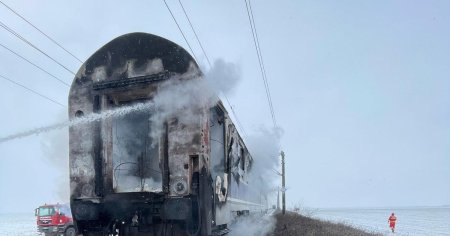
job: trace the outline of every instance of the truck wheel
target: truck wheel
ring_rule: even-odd
[[[76,231],[74,227],[68,227],[65,232],[64,236],[76,236]]]

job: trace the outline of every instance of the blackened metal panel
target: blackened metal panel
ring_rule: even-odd
[[[97,69],[103,67],[102,73],[111,80],[112,80],[149,74],[147,66],[148,61],[156,58],[160,59],[163,67],[167,71],[182,74],[189,70],[190,63],[194,63],[197,68],[195,61],[185,50],[176,44],[168,40],[158,36],[145,33],[131,33],[119,37],[113,40],[101,48],[90,57],[86,62],[82,73],[89,76],[96,72]]]
[[[175,75],[174,73],[170,73],[170,72],[165,71],[157,74],[153,74],[149,75],[141,76],[125,79],[109,80],[97,82],[93,84],[93,89],[95,90],[99,90],[114,89],[116,90],[120,88],[127,89],[134,88],[132,87],[144,84],[142,85],[148,85],[148,84],[164,80],[166,80]]]
[[[93,153],[94,158],[95,180],[95,192],[96,196],[103,196],[103,176],[102,165],[103,161],[102,152],[101,127],[101,120],[99,120],[94,122],[94,129],[93,136],[94,148],[93,146],[94,154]],[[93,109],[94,113],[98,113],[101,111],[100,96],[96,95],[94,98]]]
[[[69,153],[70,179],[71,199],[82,197],[94,197],[95,189],[94,190],[95,180],[94,155],[93,145],[94,127],[92,123],[80,123],[69,128]],[[83,77],[73,82],[72,87],[76,87],[76,89],[71,89],[69,96],[69,119],[73,119],[77,118],[81,119],[93,112],[93,97],[91,94],[91,84],[87,78]]]
[[[165,129],[164,137],[163,160],[163,191],[167,196],[169,193],[169,183],[170,179],[169,166],[169,162],[168,157],[169,159],[169,153],[168,148],[169,150],[168,144],[169,140],[168,135],[169,130],[168,127],[168,123],[166,122],[164,123]]]
[[[101,130],[101,134],[103,142],[102,146],[103,152],[102,150],[103,156],[103,194],[105,195],[113,193],[113,166],[112,155],[113,151],[112,124],[112,118],[106,118],[102,120]],[[106,95],[102,95],[102,109],[108,108],[112,106],[113,102],[110,97]]]

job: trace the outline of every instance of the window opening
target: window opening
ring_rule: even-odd
[[[122,116],[113,117],[112,122],[112,134],[113,138],[112,143],[113,153],[113,185],[116,192],[158,192],[162,191],[162,172],[160,167],[159,146],[159,140],[151,138],[152,127],[150,110],[141,110],[132,112]],[[119,105],[133,105],[133,102],[123,102]]]

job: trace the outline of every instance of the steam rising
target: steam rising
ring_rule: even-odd
[[[279,161],[280,139],[282,134],[282,130],[278,128],[269,129],[264,127],[262,127],[247,138],[246,142],[249,150],[254,160],[250,170],[249,183],[256,188],[261,190],[262,193],[267,197],[273,195],[274,191],[277,187],[280,181],[280,177],[274,171],[279,167],[280,159]],[[276,219],[271,215],[262,215],[257,214],[244,217],[239,217],[231,227],[231,236],[243,235],[258,236],[262,236],[270,234],[274,230]]]
[[[69,150],[68,129],[63,128],[54,132],[46,134],[41,141],[41,148],[43,152],[44,156],[48,162],[49,166],[55,167],[58,174],[58,178],[49,182],[56,183],[56,197],[59,202],[68,202],[70,194],[69,179],[69,157],[68,159]]]
[[[0,138],[1,143],[28,136],[56,130],[61,130],[42,142],[43,149],[50,161],[63,170],[68,168],[67,130],[63,128],[84,124],[115,117],[122,117],[130,113],[147,110],[151,111],[150,121],[151,127],[150,136],[157,141],[163,131],[164,122],[171,118],[176,117],[182,124],[193,124],[199,121],[200,111],[205,108],[214,106],[218,101],[217,94],[231,94],[240,80],[240,68],[232,63],[228,63],[222,60],[217,60],[209,71],[204,74],[205,79],[183,79],[184,75],[175,77],[161,84],[158,88],[158,92],[151,102],[133,104],[128,106],[124,106],[98,113],[93,113],[67,121],[48,126],[37,128]],[[280,130],[272,130],[261,128],[258,132],[248,137],[246,143],[254,160],[250,171],[249,182],[268,196],[276,185],[273,181],[279,179],[272,169],[277,168],[279,161],[279,141],[281,134]],[[251,217],[240,217],[233,226],[232,235],[264,235],[272,230],[275,220],[270,216],[261,217],[256,215]],[[60,196],[63,200],[67,199],[66,188],[61,186],[69,186],[67,177],[63,177],[64,181],[60,185],[62,190]],[[158,71],[162,68],[157,62],[145,69]]]
[[[279,184],[280,177],[274,171],[279,167],[280,159],[280,139],[282,135],[282,130],[279,128],[275,128],[269,129],[261,126],[254,134],[249,136],[246,141],[249,150],[253,157],[254,161],[250,174],[250,179],[254,184],[258,183],[260,189],[266,193],[270,192],[277,188],[277,180]]]
[[[214,91],[219,94],[221,93],[227,95],[232,93],[241,79],[241,71],[240,67],[233,63],[227,62],[221,59],[215,61],[211,69],[205,73],[205,77],[209,87]]]
[[[187,125],[198,123],[201,116],[200,110],[206,107],[210,107],[218,102],[218,98],[213,91],[209,88],[207,83],[202,79],[194,79],[190,80],[178,79],[172,79],[166,82],[165,82],[159,87],[157,95],[154,97],[153,101],[155,112],[150,118],[152,126],[151,131],[151,135],[154,140],[158,140],[163,131],[163,123],[171,118],[176,117],[180,123]]]
[[[268,235],[273,232],[276,222],[275,218],[271,215],[252,215],[250,216],[244,216],[238,217],[235,223],[231,227],[231,231],[229,235],[232,236],[243,236],[241,235],[250,236],[264,236]]]
[[[240,68],[236,65],[232,63],[228,63],[221,60],[216,60],[211,70],[206,73],[205,80],[195,80],[182,81],[179,79],[170,80],[161,86],[158,96],[154,98],[154,102],[142,103],[122,107],[98,113],[94,113],[67,121],[47,126],[32,129],[3,137],[0,138],[0,143],[7,142],[16,139],[47,132],[59,129],[98,121],[102,119],[123,116],[130,113],[147,109],[151,109],[155,108],[155,103],[158,112],[162,112],[155,119],[157,125],[161,125],[161,119],[172,116],[175,112],[179,112],[185,110],[193,111],[195,109],[185,109],[192,105],[196,108],[213,104],[219,100],[214,93],[221,93],[225,94],[231,92],[240,79]],[[150,67],[145,69],[158,71],[161,69],[158,61],[154,62]],[[190,115],[186,118],[192,118]]]

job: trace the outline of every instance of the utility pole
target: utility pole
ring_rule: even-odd
[[[279,203],[280,203],[279,199],[280,195],[280,188],[281,187],[277,186],[277,208],[276,206],[277,212],[280,208]]]
[[[282,213],[284,216],[285,212],[285,190],[286,192],[285,183],[285,155],[283,151],[281,151],[282,163]]]

